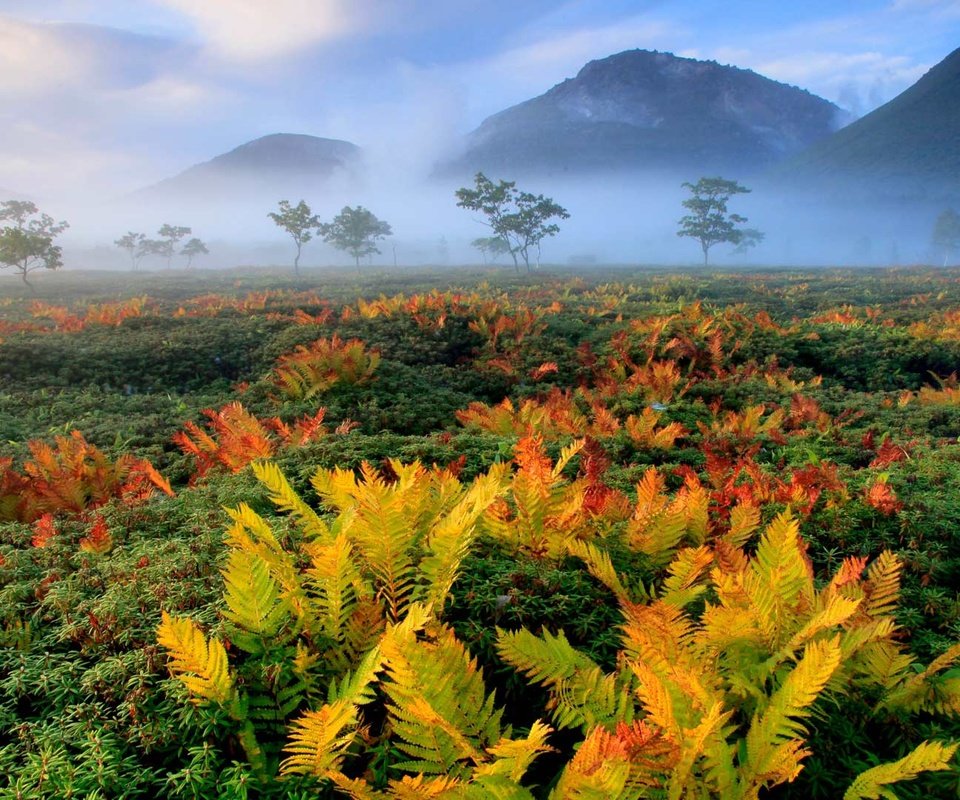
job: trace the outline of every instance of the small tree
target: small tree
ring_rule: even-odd
[[[510,245],[504,238],[494,236],[477,238],[471,242],[471,246],[478,250],[482,255],[484,264],[491,263],[495,263],[500,256],[510,253]]]
[[[325,242],[340,250],[350,253],[355,259],[357,268],[359,268],[360,258],[380,252],[375,243],[376,241],[392,234],[391,225],[378,219],[373,213],[361,206],[354,208],[344,207],[338,215],[329,223],[318,225],[318,232]]]
[[[309,242],[313,237],[313,230],[320,225],[319,218],[313,214],[309,206],[302,200],[295,206],[291,206],[290,202],[282,199],[279,203],[279,212],[268,212],[268,217],[272,219],[276,225],[287,231],[293,239],[296,246],[296,255],[294,261],[295,274],[299,275],[299,262],[303,245]]]
[[[538,266],[542,240],[559,232],[559,226],[549,221],[554,218],[567,219],[570,215],[564,208],[545,196],[517,190],[515,182],[501,180],[495,184],[480,171],[475,176],[475,185],[473,189],[464,187],[455,192],[458,207],[481,212],[487,218],[485,223],[494,234],[493,238],[505,241],[516,268],[519,272],[519,257],[523,259],[529,273],[531,248],[536,248]]]
[[[27,277],[30,272],[41,268],[55,270],[62,267],[62,248],[53,244],[53,239],[70,226],[65,222],[56,222],[48,214],[41,214],[33,202],[11,200],[0,202],[0,222],[10,223],[0,228],[0,268],[11,267],[18,272],[26,285],[31,286]]]
[[[182,239],[191,234],[192,230],[190,227],[176,226],[165,224],[159,229],[158,234],[161,238],[152,251],[166,259],[166,265],[169,270],[173,256],[176,254],[178,244]]]
[[[944,251],[944,266],[946,266],[951,255],[960,249],[960,215],[953,209],[946,209],[937,217],[932,234],[932,242],[935,247]]]
[[[131,262],[132,269],[136,271],[139,267],[140,262],[147,253],[143,245],[147,238],[144,234],[136,232],[128,232],[127,234],[114,242],[117,247],[127,251]]]
[[[708,266],[708,254],[711,247],[722,242],[728,242],[737,246],[750,247],[762,240],[763,234],[754,229],[745,229],[736,227],[748,221],[746,217],[727,212],[727,202],[732,195],[751,192],[736,182],[718,178],[702,178],[695,184],[686,182],[681,185],[690,190],[692,196],[681,203],[690,213],[679,220],[680,229],[677,236],[694,238],[700,242],[704,257],[704,265]]]
[[[184,246],[180,254],[187,257],[187,261],[186,268],[188,269],[192,266],[192,262],[195,257],[208,254],[209,251],[205,244],[198,238],[191,238]]]

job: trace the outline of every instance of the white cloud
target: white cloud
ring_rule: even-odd
[[[362,28],[368,18],[364,11],[368,4],[355,0],[154,0],[181,13],[193,21],[205,43],[221,56],[239,60],[260,60],[286,55],[311,45],[334,39]]]
[[[26,23],[0,16],[0,94],[7,96],[26,96],[53,89],[82,85],[89,77],[95,67],[96,55],[85,48],[72,47],[57,28]]]
[[[613,25],[564,32],[507,48],[490,58],[443,68],[446,78],[458,80],[468,91],[468,116],[479,122],[478,117],[484,117],[507,106],[543,93],[562,80],[575,76],[588,61],[630,49],[663,47],[665,42],[676,41],[684,32],[670,23],[645,16],[627,19]]]

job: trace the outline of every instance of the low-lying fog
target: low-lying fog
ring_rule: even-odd
[[[129,230],[155,237],[162,224],[189,226],[211,251],[193,262],[199,268],[292,264],[294,248],[289,236],[267,217],[281,199],[305,200],[322,220],[330,220],[344,205],[363,205],[392,226],[394,235],[379,243],[381,252],[366,261],[374,266],[478,264],[482,255],[469,245],[472,239],[489,235],[480,215],[456,207],[455,189],[472,184],[471,179],[430,179],[390,166],[380,169],[369,161],[349,175],[343,173],[311,189],[296,181],[210,196],[191,195],[157,200],[139,192],[98,199],[35,199],[41,210],[71,223],[61,240],[66,268],[130,270],[129,256],[112,244]],[[942,201],[914,202],[870,199],[854,187],[849,201],[836,191],[799,195],[764,186],[762,180],[726,174],[754,191],[731,198],[728,211],[748,217],[747,226],[764,232],[766,239],[746,254],[736,254],[731,244],[716,245],[710,252],[711,265],[884,265],[942,263],[943,256],[930,246],[935,217],[944,207]],[[688,192],[681,187],[682,178],[633,174],[583,178],[518,178],[518,188],[549,196],[569,210],[570,219],[560,222],[560,234],[543,242],[542,263],[588,267],[595,264],[697,265],[703,262],[698,242],[675,235]],[[352,259],[316,238],[304,246],[301,267],[349,264]],[[165,260],[149,255],[141,263],[140,270],[165,269]],[[176,257],[172,266],[182,267],[186,260]],[[509,257],[501,257],[498,263],[509,266]],[[490,174],[495,179],[515,176]]]

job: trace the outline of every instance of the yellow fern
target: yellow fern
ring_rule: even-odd
[[[923,742],[904,758],[892,763],[879,765],[865,771],[858,776],[844,794],[843,800],[896,800],[896,794],[885,787],[898,782],[913,779],[922,772],[946,770],[958,747],[957,743],[947,744],[936,742]]]
[[[228,667],[227,655],[222,643],[216,638],[207,639],[192,618],[172,618],[164,610],[157,634],[159,644],[168,650],[170,657],[169,669],[186,687],[192,694],[220,705],[225,706],[235,699],[234,681]]]

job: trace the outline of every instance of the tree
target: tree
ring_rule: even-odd
[[[480,171],[475,176],[475,188],[460,188],[455,192],[458,207],[481,212],[487,219],[486,224],[497,238],[506,242],[515,267],[519,272],[519,255],[530,272],[530,249],[536,247],[538,267],[542,239],[559,233],[559,225],[549,222],[552,218],[569,219],[568,211],[546,196],[517,190],[515,182],[501,180],[495,184]]]
[[[690,213],[679,220],[680,229],[676,235],[697,239],[700,243],[704,257],[704,265],[708,266],[708,254],[711,247],[722,242],[727,242],[746,248],[754,245],[763,239],[763,234],[755,229],[745,229],[736,227],[748,221],[746,217],[736,214],[728,213],[727,202],[732,195],[749,193],[751,191],[736,182],[718,178],[702,178],[695,184],[684,182],[682,186],[690,190],[693,195],[681,203]]]
[[[471,242],[471,246],[480,251],[485,265],[488,263],[495,263],[500,256],[510,253],[510,245],[504,238],[494,236],[492,237],[483,237],[475,239]]]
[[[321,224],[318,217],[313,214],[309,206],[302,200],[295,206],[291,206],[290,202],[282,199],[279,203],[279,212],[269,212],[268,216],[280,227],[287,231],[294,240],[296,247],[296,255],[294,261],[295,274],[299,275],[299,261],[302,250],[302,246],[312,240],[314,230]]]
[[[190,227],[176,226],[165,224],[159,229],[158,234],[161,238],[158,245],[155,249],[156,254],[163,256],[166,260],[168,269],[169,269],[171,261],[176,252],[177,246],[182,239],[191,234],[192,230]]]
[[[128,232],[127,234],[114,242],[117,247],[128,251],[128,254],[131,260],[132,269],[135,271],[139,268],[139,264],[148,251],[144,248],[144,244],[147,240],[144,234],[136,232]]]
[[[946,209],[937,217],[932,234],[932,242],[935,247],[940,248],[944,251],[944,266],[946,266],[950,255],[960,250],[960,215],[953,209]]]
[[[11,223],[0,228],[0,268],[12,267],[19,272],[24,283],[29,287],[28,273],[41,268],[55,270],[62,267],[62,248],[53,244],[53,239],[69,227],[67,222],[56,222],[47,214],[42,214],[33,202],[11,200],[0,202],[0,222]]]
[[[338,215],[329,223],[318,225],[318,232],[325,242],[340,250],[350,253],[355,259],[358,269],[361,257],[380,252],[374,242],[392,234],[391,225],[378,219],[373,213],[361,206],[354,208],[344,207]]]
[[[198,238],[191,238],[184,246],[180,254],[187,257],[187,263],[186,268],[188,269],[192,266],[192,261],[195,257],[208,254],[209,251],[205,244]]]

